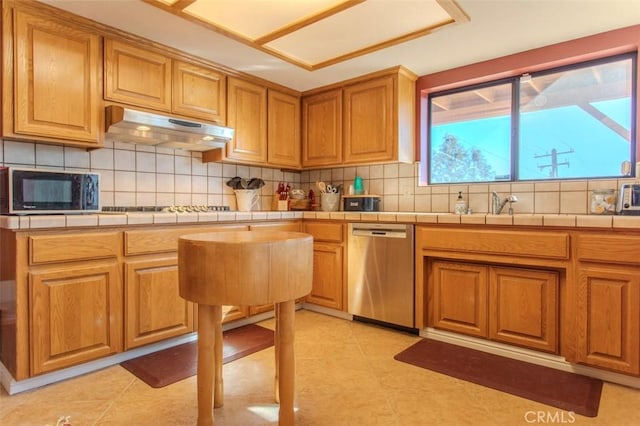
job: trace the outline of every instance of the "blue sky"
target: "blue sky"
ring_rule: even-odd
[[[558,166],[558,178],[580,178],[590,176],[619,176],[621,161],[630,160],[630,149],[629,142],[578,107],[570,106],[526,113],[521,117],[520,130],[520,179],[549,179],[549,169],[541,170],[537,166],[550,164],[550,157],[533,158],[537,155],[549,154],[554,147],[559,152],[574,150],[573,153],[558,156],[558,162],[569,161],[569,166]],[[445,134],[455,135],[465,148],[478,147],[482,149],[487,160],[493,167],[497,175],[508,175],[510,171],[509,165],[510,149],[509,145],[510,133],[510,117],[499,117],[437,126],[432,127],[433,153],[440,148]],[[630,110],[630,98],[626,98],[591,104],[629,130],[631,119]]]

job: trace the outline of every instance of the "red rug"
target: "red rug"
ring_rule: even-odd
[[[195,375],[197,371],[197,341],[193,341],[126,361],[119,364],[153,388],[160,388]],[[272,346],[274,342],[274,331],[254,324],[244,326],[223,332],[223,364]]]
[[[423,339],[395,356],[397,360],[508,393],[589,417],[597,417],[602,386],[601,380],[508,358],[430,339]]]

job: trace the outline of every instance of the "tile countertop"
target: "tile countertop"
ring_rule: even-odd
[[[289,219],[301,219],[303,216],[302,212],[288,211],[267,211],[245,212],[228,211],[227,212],[183,213],[168,213],[164,212],[152,213],[130,213],[86,214],[13,216],[0,216],[0,228],[17,230],[62,228],[71,227],[123,226],[132,225],[200,223],[276,220]]]
[[[230,212],[182,213],[144,213],[65,215],[0,216],[0,228],[17,230],[62,228],[70,227],[121,226],[129,225],[199,223],[299,219],[336,220],[374,222],[390,222],[424,224],[458,224],[565,227],[592,228],[640,229],[640,216],[594,215],[550,214],[528,214],[502,215],[482,214],[460,215],[449,213],[389,212],[349,212],[339,211],[335,212],[267,211],[243,212],[230,211]]]

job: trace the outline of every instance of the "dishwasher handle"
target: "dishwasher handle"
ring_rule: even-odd
[[[355,227],[352,231],[353,236],[373,237],[384,238],[397,238],[404,239],[408,237],[406,231],[395,230],[377,229],[355,229]]]

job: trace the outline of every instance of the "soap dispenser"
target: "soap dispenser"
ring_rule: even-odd
[[[457,200],[456,200],[454,209],[456,214],[465,214],[467,211],[467,204],[462,195],[462,194],[461,190],[458,194]]]

